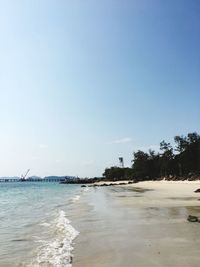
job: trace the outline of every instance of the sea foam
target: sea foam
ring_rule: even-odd
[[[72,200],[73,203],[78,201],[80,199],[80,195],[77,195],[73,197]]]
[[[54,230],[53,237],[51,240],[45,241],[44,242],[38,249],[37,256],[32,262],[32,263],[27,266],[32,267],[41,267],[39,266],[46,267],[71,267],[72,265],[72,249],[73,251],[72,243],[79,233],[79,232],[74,229],[70,223],[70,222],[66,217],[66,215],[64,211],[60,211],[58,216],[52,225],[55,229]]]

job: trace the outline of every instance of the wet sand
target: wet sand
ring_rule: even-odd
[[[200,228],[200,223],[188,223],[187,218],[188,214],[200,216],[200,194],[192,192],[196,189],[200,187],[200,183],[193,183],[147,182],[132,185],[91,188],[83,193],[76,204],[76,208],[71,214],[73,224],[80,234],[75,241],[73,255],[74,253],[73,267],[119,267],[124,266],[129,267],[154,267],[158,266],[167,267],[199,267],[200,257],[199,253],[200,245],[200,240],[199,236]]]

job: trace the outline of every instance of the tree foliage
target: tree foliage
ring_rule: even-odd
[[[186,136],[174,136],[175,150],[171,145],[163,140],[160,144],[160,152],[156,154],[154,151],[149,151],[149,153],[145,153],[141,151],[139,151],[133,154],[134,156],[132,168],[134,177],[139,180],[146,180],[147,178],[154,179],[164,177],[174,176],[176,177],[187,176],[193,174],[200,174],[200,136],[196,133],[190,133]],[[146,155],[142,157],[141,155]]]
[[[107,180],[114,181],[119,180],[130,179],[132,170],[129,168],[122,168],[114,166],[110,168],[106,168],[103,174],[103,175]]]
[[[175,147],[173,148],[171,144],[163,140],[160,144],[160,151],[156,152],[152,150],[146,152],[139,150],[133,153],[132,168],[123,168],[115,167],[107,168],[103,174],[106,179],[115,180],[129,179],[133,179],[137,181],[146,180],[159,179],[165,177],[174,177],[177,179],[181,179],[184,177],[189,177],[193,175],[200,175],[200,136],[196,132],[190,133],[186,136],[175,136],[174,139]]]

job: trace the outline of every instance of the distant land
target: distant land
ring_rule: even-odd
[[[67,178],[75,178],[75,176],[70,176],[66,175],[64,176],[47,176],[43,177],[37,176],[30,176],[25,179],[29,180],[27,179],[36,180],[41,179],[56,180],[58,179],[59,180]],[[6,179],[11,180],[15,179],[18,180],[22,178],[18,176],[3,176],[1,177],[0,178],[1,179]]]

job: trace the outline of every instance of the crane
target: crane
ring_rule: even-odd
[[[31,169],[28,169],[25,174],[24,176],[22,173],[21,177],[21,181],[25,181],[28,174],[30,170]]]

